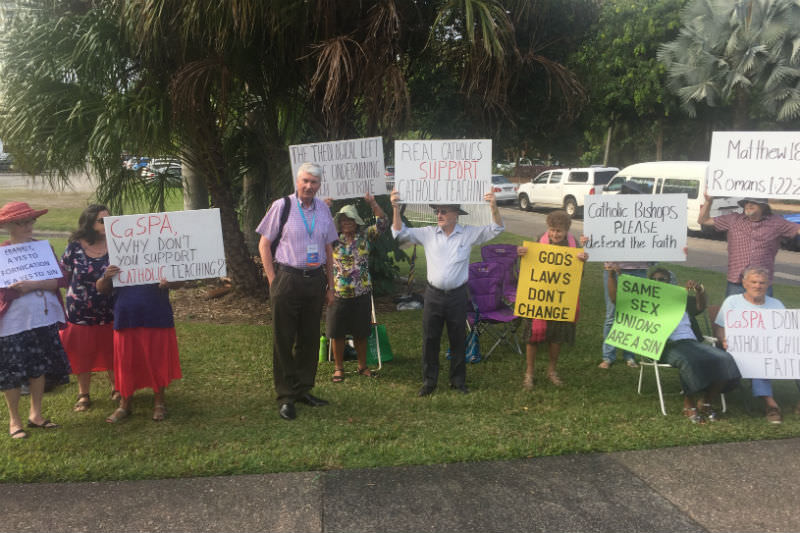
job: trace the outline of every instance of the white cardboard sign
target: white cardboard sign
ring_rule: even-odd
[[[737,132],[723,131],[713,133],[707,174],[708,194],[714,196],[758,197],[767,198],[800,198],[800,132]]]
[[[211,209],[104,217],[110,264],[118,266],[122,271],[113,279],[114,287],[157,283],[162,279],[174,281],[222,277],[227,276],[219,210]]]
[[[637,195],[586,195],[584,209],[584,235],[590,240],[583,246],[591,261],[685,261],[687,256],[684,252],[687,242],[686,220],[687,214],[687,194],[682,194]]]
[[[296,180],[298,169],[303,163],[310,162],[320,165],[323,171],[321,187],[318,193],[320,198],[344,199],[362,197],[368,193],[374,196],[383,194],[387,194],[382,137],[365,138],[295,145],[289,147],[290,159],[292,170],[293,184]]]
[[[61,278],[63,274],[49,242],[45,240],[8,245],[0,247],[0,287],[7,287],[19,281],[35,281]]]
[[[781,379],[800,379],[800,309],[778,309],[748,310],[730,310],[724,318],[727,350],[734,358],[742,376],[746,378]]]
[[[395,140],[395,187],[399,193],[401,203],[422,204],[485,204],[484,194],[491,190],[492,158],[492,141],[488,139],[471,140],[467,139],[456,140]]]

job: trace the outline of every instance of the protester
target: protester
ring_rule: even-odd
[[[718,421],[720,417],[719,411],[713,407],[713,402],[719,398],[721,393],[727,392],[738,386],[741,376],[734,360],[730,354],[704,342],[694,318],[706,309],[707,299],[703,284],[690,280],[685,284],[688,292],[686,310],[677,326],[670,334],[659,361],[671,365],[679,370],[684,399],[683,413],[692,423],[701,424]],[[671,272],[663,268],[656,268],[648,275],[651,280],[666,283],[677,284],[677,280]],[[611,275],[609,286],[609,296],[615,301],[618,270]]]
[[[742,274],[745,268],[750,265],[760,265],[767,270],[769,287],[767,295],[772,296],[772,280],[776,256],[783,238],[791,238],[800,233],[800,224],[792,223],[780,216],[773,214],[767,200],[759,198],[745,198],[738,202],[743,209],[743,213],[732,213],[711,218],[709,214],[714,197],[705,194],[705,204],[701,208],[698,218],[700,224],[721,231],[727,232],[728,252],[728,264],[726,296],[743,293]]]
[[[400,241],[423,245],[425,249],[427,268],[427,287],[424,293],[422,370],[424,383],[418,393],[420,397],[432,394],[437,386],[439,369],[439,355],[442,331],[446,323],[450,347],[450,387],[465,394],[469,392],[466,383],[465,342],[467,308],[469,300],[467,287],[469,259],[472,246],[481,244],[499,235],[504,229],[494,194],[490,192],[483,197],[491,208],[493,224],[485,226],[463,226],[458,223],[458,216],[468,214],[457,205],[431,205],[437,217],[437,225],[418,228],[408,228],[402,221],[400,210],[400,194],[395,190],[391,195],[393,210],[392,234]]]
[[[169,299],[169,287],[176,288],[181,283],[169,282],[163,279],[157,284],[125,286],[114,289],[114,337],[114,369],[115,387],[121,394],[119,407],[105,419],[110,423],[116,423],[132,414],[132,400],[135,390],[151,388],[154,394],[152,421],[162,421],[166,418],[165,389],[174,380],[182,377],[172,308]],[[112,292],[112,278],[121,271],[116,265],[110,265],[97,283],[98,290],[105,295]]]
[[[715,334],[726,350],[728,346],[725,329],[725,317],[727,313],[734,311],[740,311],[778,309],[785,309],[782,302],[767,295],[770,279],[771,270],[761,266],[747,266],[742,273],[742,283],[745,293],[729,295],[724,301],[715,320]],[[782,416],[780,408],[773,396],[771,380],[765,379],[751,379],[752,396],[764,398],[766,417],[768,422],[775,424],[782,424]],[[796,411],[800,414],[800,403],[798,403]],[[795,382],[800,389],[800,380]]]
[[[646,262],[605,262],[604,267],[603,278],[605,307],[606,311],[603,329],[602,360],[598,367],[602,369],[608,369],[615,363],[617,354],[617,347],[604,342],[612,328],[614,321],[616,309],[614,302],[609,297],[609,277],[611,272],[618,270],[625,274],[637,277],[645,278],[647,275],[647,270],[651,264]],[[623,356],[628,367],[634,368],[638,368],[634,353],[623,350]]]
[[[59,286],[66,286],[63,278],[34,281],[19,281],[6,288],[0,288],[0,387],[3,391],[9,412],[9,434],[12,439],[22,439],[28,437],[18,413],[21,386],[27,383],[30,391],[30,404],[27,428],[56,429],[57,424],[43,417],[41,409],[45,383],[45,374],[68,375],[71,369],[58,334],[59,324],[66,321]],[[10,239],[0,246],[5,246],[33,241],[32,234],[36,219],[49,210],[34,210],[25,202],[9,202],[0,209],[0,225],[10,234]]]
[[[576,308],[575,321],[570,322],[532,319],[531,332],[526,348],[526,370],[523,382],[523,389],[532,390],[534,386],[534,367],[536,358],[537,344],[549,342],[549,362],[547,372],[547,377],[554,385],[559,386],[564,384],[557,374],[556,367],[562,343],[573,345],[575,339],[576,323],[578,317]],[[547,230],[539,239],[539,243],[561,246],[577,247],[575,239],[569,232],[571,221],[570,217],[564,210],[557,210],[550,213],[546,218]],[[520,257],[525,256],[529,250],[521,245],[517,250]],[[584,263],[588,258],[588,254],[582,252],[576,256]]]
[[[358,374],[369,377],[376,376],[367,366],[367,340],[371,323],[372,285],[369,269],[369,255],[373,242],[389,227],[386,215],[372,195],[368,194],[364,198],[371,207],[376,218],[376,224],[367,227],[353,204],[342,207],[334,218],[339,235],[338,239],[333,245],[333,264],[335,297],[333,304],[327,308],[327,335],[332,344],[335,366],[332,382],[337,383],[344,381],[344,361],[345,335],[349,333],[353,336],[358,362]]]
[[[338,238],[330,211],[326,203],[315,197],[321,185],[322,171],[321,166],[306,162],[299,168],[296,178],[296,192],[285,199],[275,200],[256,230],[260,234],[259,251],[269,285],[272,314],[273,349],[273,374],[280,418],[293,421],[296,417],[295,401],[315,407],[329,403],[309,393],[314,386],[318,363],[319,331],[323,302],[330,305],[334,302],[333,261],[333,244]],[[288,209],[287,218],[281,219],[284,209]]]
[[[113,313],[111,296],[98,292],[96,284],[105,272],[109,264],[104,222],[104,217],[110,216],[108,210],[104,205],[93,204],[87,207],[79,217],[78,227],[71,235],[67,246],[62,256],[62,264],[67,274],[69,285],[66,295],[67,326],[60,332],[62,342],[69,358],[73,373],[77,375],[79,394],[73,410],[79,412],[87,411],[91,405],[90,388],[92,372],[107,371],[112,385],[111,401],[119,401],[119,392],[113,388]]]

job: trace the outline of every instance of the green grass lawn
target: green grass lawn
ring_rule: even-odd
[[[177,327],[184,379],[174,382],[167,391],[168,419],[161,423],[151,422],[152,392],[140,391],[134,396],[134,415],[114,426],[103,422],[115,407],[109,399],[110,387],[103,375],[95,375],[92,391],[94,406],[86,414],[71,411],[78,392],[74,383],[45,395],[44,413],[63,426],[55,431],[33,431],[25,442],[0,437],[0,478],[4,482],[118,480],[336,469],[505,459],[791,437],[800,435],[800,416],[790,413],[800,396],[791,382],[776,382],[776,398],[784,406],[785,422],[778,427],[765,423],[761,406],[749,397],[749,387],[741,388],[728,396],[729,411],[720,423],[694,426],[679,414],[682,404],[677,370],[665,370],[662,377],[669,416],[660,414],[652,370],[646,369],[644,395],[636,394],[638,371],[619,364],[606,371],[598,369],[604,308],[601,264],[588,263],[582,285],[581,315],[575,346],[563,348],[558,370],[566,386],[557,389],[544,378],[545,363],[538,365],[536,387],[530,392],[521,389],[525,359],[503,346],[486,361],[467,367],[467,382],[473,393],[464,397],[447,388],[447,362],[442,354],[442,374],[438,391],[428,398],[415,397],[420,385],[421,311],[390,312],[377,317],[386,325],[395,355],[375,380],[355,375],[356,363],[348,362],[345,383],[332,384],[333,364],[321,362],[314,393],[332,403],[319,409],[298,404],[298,420],[288,423],[278,417],[271,375],[271,331],[263,326],[179,323]],[[673,267],[680,280],[703,279],[713,304],[720,302],[724,291],[724,275],[678,265]],[[778,283],[774,292],[789,308],[800,308],[800,290]],[[425,279],[424,254],[418,254],[417,279]],[[496,241],[521,243],[521,236],[502,234]],[[25,414],[29,401],[24,397],[20,411]]]

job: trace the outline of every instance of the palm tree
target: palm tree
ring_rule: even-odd
[[[769,112],[776,120],[788,120],[800,116],[800,94],[797,87],[800,82],[800,49],[796,44],[800,39],[800,6],[794,0],[695,0],[686,7],[681,16],[683,25],[677,38],[661,47],[658,56],[668,69],[668,87],[680,97],[684,109],[693,117],[696,112],[696,103],[703,102],[710,106],[733,106],[734,112],[733,126],[737,129],[746,129],[749,114],[760,108]]]

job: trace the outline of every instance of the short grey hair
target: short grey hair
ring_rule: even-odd
[[[770,276],[770,273],[768,269],[764,267],[756,265],[750,265],[743,270],[741,279],[743,281],[749,276],[754,274],[762,276],[769,280]]]
[[[307,173],[311,175],[321,179],[322,175],[322,167],[315,163],[309,162],[305,162],[299,167],[296,178],[299,178],[301,173]]]

